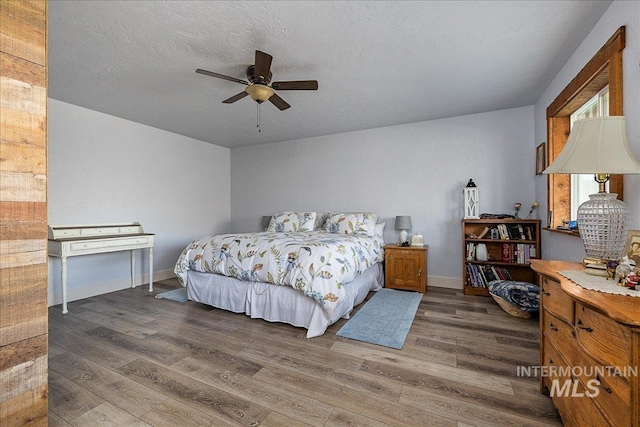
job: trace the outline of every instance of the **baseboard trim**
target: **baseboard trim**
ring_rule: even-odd
[[[428,287],[435,287],[451,289],[461,290],[463,289],[462,278],[456,278],[433,276],[428,276]]]
[[[101,283],[81,288],[68,289],[67,302],[69,302],[130,288],[131,283],[129,278],[114,281]],[[158,281],[174,278],[175,274],[173,270],[164,270],[162,271],[154,271],[154,283]],[[57,292],[49,292],[49,296],[48,307],[52,306],[62,304],[62,297],[61,290]],[[148,287],[149,277],[148,273],[135,277],[136,287],[143,286]]]

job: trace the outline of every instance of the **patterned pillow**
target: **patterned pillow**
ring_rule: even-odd
[[[316,212],[281,212],[274,215],[271,219],[267,231],[276,232],[306,232],[313,231],[316,218]]]
[[[335,212],[330,214],[325,222],[324,229],[325,232],[339,234],[365,234],[370,236],[374,236],[377,219],[377,215],[372,213],[339,213]]]

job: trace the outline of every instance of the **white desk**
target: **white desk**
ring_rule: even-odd
[[[154,234],[144,233],[142,226],[138,223],[125,223],[121,224],[95,225],[82,225],[48,226],[48,256],[59,257],[61,261],[62,313],[67,315],[67,276],[66,257],[122,251],[131,251],[131,287],[135,288],[135,250],[149,248],[149,292],[153,292],[153,256]]]

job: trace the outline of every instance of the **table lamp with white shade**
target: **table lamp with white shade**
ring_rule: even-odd
[[[605,185],[611,174],[640,174],[640,163],[630,149],[626,134],[626,119],[622,116],[610,116],[578,120],[574,123],[564,148],[555,160],[543,173],[548,174],[595,174],[594,178],[599,184],[599,192],[591,195],[589,200],[579,206],[577,216],[578,229],[584,245],[587,258],[605,263],[609,260],[620,260],[623,251],[626,237],[626,225],[628,210],[624,202],[617,200],[617,194],[606,192]]]

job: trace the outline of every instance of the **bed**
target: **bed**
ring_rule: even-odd
[[[273,216],[266,232],[225,234],[202,237],[193,241],[184,249],[175,266],[175,272],[181,284],[185,286],[190,300],[269,321],[286,323],[307,329],[307,338],[321,336],[329,326],[341,318],[347,318],[355,306],[362,302],[370,291],[375,291],[383,287],[384,277],[382,266],[384,241],[382,235],[384,224],[376,224],[377,216],[370,213],[331,213],[320,221],[315,212],[282,212]]]

